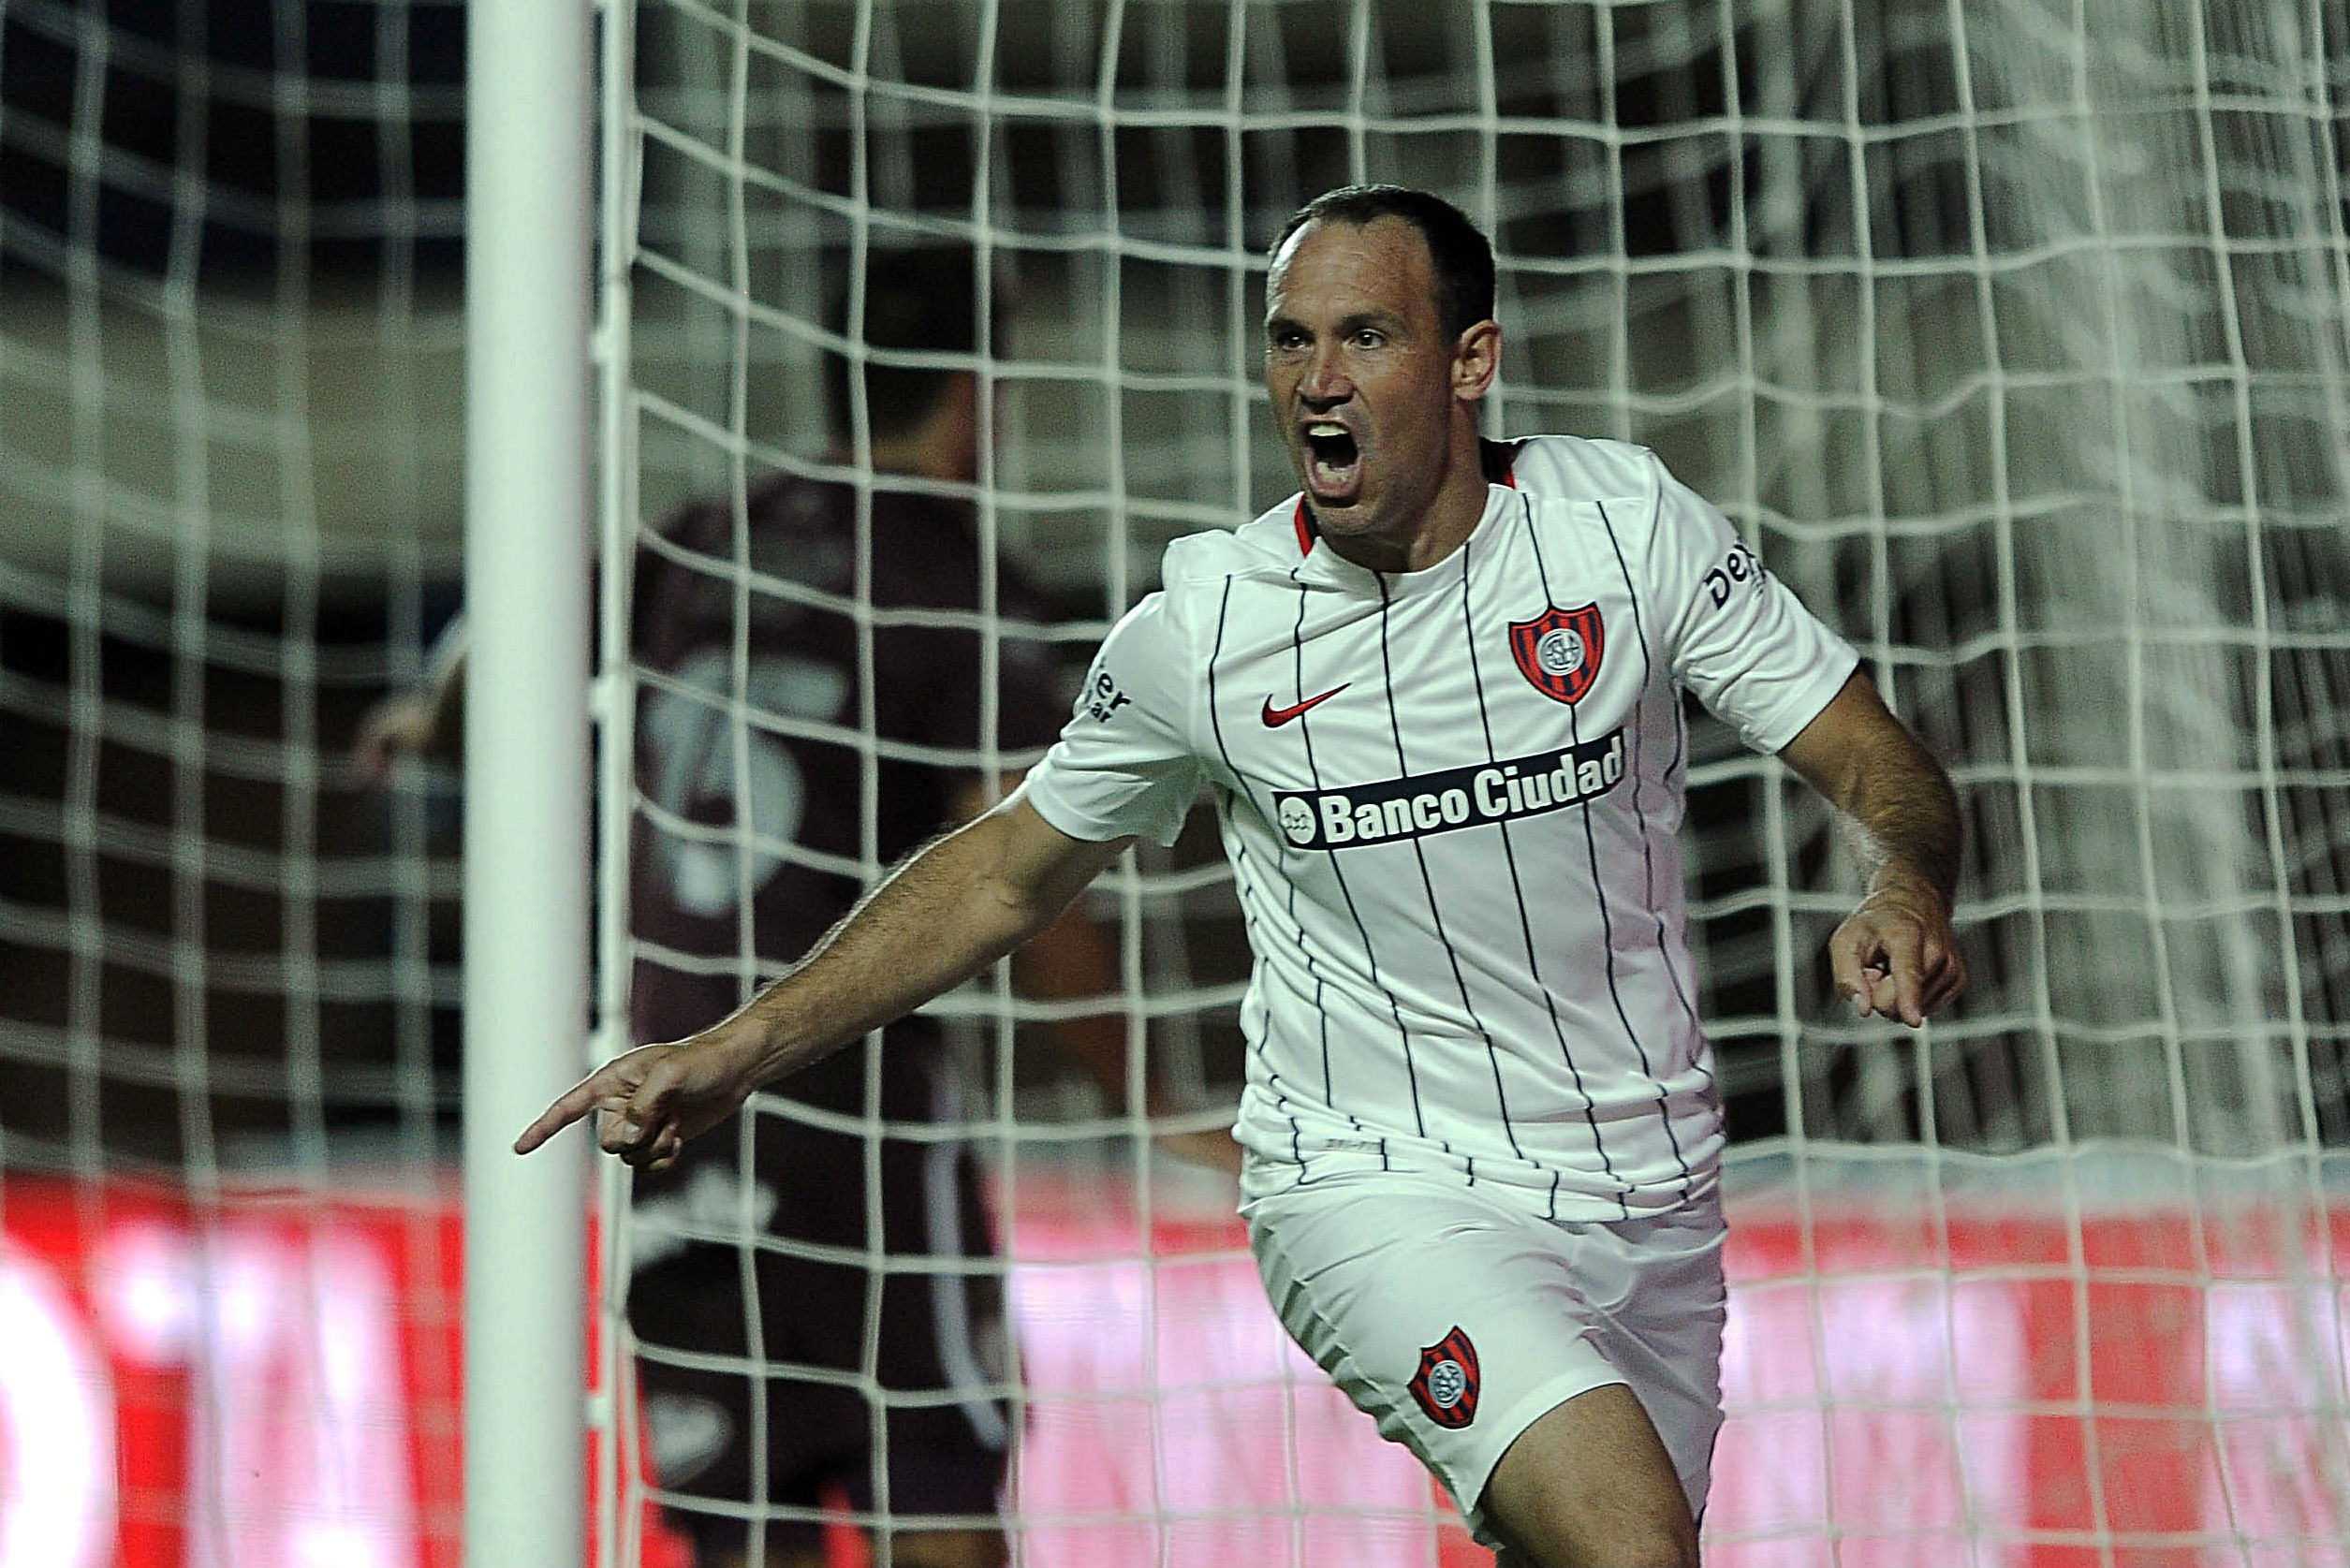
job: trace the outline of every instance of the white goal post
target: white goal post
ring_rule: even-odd
[[[512,0],[470,3],[465,282],[467,323],[464,1041],[463,1097],[465,1561],[472,1568],[587,1561],[583,1494],[568,1481],[586,1473],[585,1323],[578,1307],[586,1274],[587,1158],[576,1136],[540,1160],[517,1159],[514,1136],[581,1074],[589,1033],[590,533],[581,523],[593,489],[590,361],[594,23],[586,7]]]

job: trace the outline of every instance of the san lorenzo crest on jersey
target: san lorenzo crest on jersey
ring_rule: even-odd
[[[1473,1421],[1477,1405],[1479,1386],[1477,1356],[1471,1340],[1457,1325],[1441,1341],[1421,1350],[1418,1370],[1407,1387],[1430,1421],[1448,1429],[1463,1429]]]
[[[1604,643],[1604,625],[1596,603],[1572,609],[1548,608],[1539,618],[1509,623],[1510,647],[1518,668],[1533,685],[1553,699],[1573,705],[1590,689],[1600,668]]]

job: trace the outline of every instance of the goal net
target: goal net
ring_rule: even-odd
[[[1264,245],[1300,201],[1352,179],[1436,189],[1494,235],[1507,349],[1489,434],[1565,431],[1652,445],[1862,654],[1881,691],[1952,767],[1971,830],[1958,916],[1975,982],[1954,1014],[1916,1033],[1850,1019],[1818,956],[1856,882],[1816,799],[1693,713],[1691,932],[1732,1135],[1728,1421],[1705,1531],[1711,1564],[2350,1563],[2350,22],[2338,0],[1385,4],[1358,0],[649,0],[605,8],[605,610],[624,634],[629,565],[652,554],[700,578],[742,619],[807,609],[854,627],[849,692],[874,684],[875,510],[905,486],[831,458],[823,416],[828,359],[848,364],[854,423],[879,372],[927,359],[836,322],[827,290],[850,257],[921,246],[976,259],[977,369],[983,453],[968,500],[983,559],[1034,581],[1037,603],[935,616],[988,672],[1047,657],[1066,687],[1175,535],[1247,518],[1293,488],[1256,382]],[[371,701],[419,683],[456,592],[462,9],[435,2],[106,8],[0,2],[0,1566],[457,1561],[456,1214],[447,1188],[457,1008],[453,789],[429,769],[366,785],[347,748]],[[889,1383],[871,1303],[850,1306],[848,1367],[815,1370],[867,1414],[869,1436],[811,1497],[688,1475],[697,1432],[641,1398],[655,1363],[740,1384],[753,1467],[803,1424],[785,1389],[811,1368],[631,1331],[624,1294],[638,1266],[687,1240],[756,1264],[811,1250],[756,1224],[755,1167],[706,1207],[635,1215],[617,1170],[605,1202],[599,1561],[673,1565],[712,1518],[781,1547],[811,1530],[833,1563],[888,1561],[915,1505],[889,1465],[898,1413],[972,1404],[972,1441],[1010,1449],[1003,1530],[1021,1563],[1446,1564],[1482,1561],[1412,1458],[1380,1441],[1271,1321],[1219,1177],[1175,1156],[1235,1095],[1246,934],[1205,822],[1169,851],[1137,854],[1083,900],[1109,944],[1130,1097],[1059,1063],[1053,1026],[1092,1009],[990,978],[933,1007],[958,1105],[931,1121],[764,1095],[755,1125],[845,1138],[860,1171],[889,1145],[976,1158],[992,1253],[910,1238],[818,1259],[943,1302],[1002,1294],[1013,1355],[976,1335],[952,1387]],[[817,869],[877,875],[889,769],[984,774],[1025,760],[993,700],[966,742],[907,753],[860,696],[814,714],[743,666],[702,694],[702,760],[749,782],[777,742],[853,754],[859,848]],[[847,588],[817,593],[748,541],[680,553],[657,531],[689,499],[739,500],[775,472],[843,481],[860,500]],[[687,852],[744,930],[759,877],[812,857],[755,799],[738,828],[645,790],[602,802]],[[789,955],[631,939],[626,856],[599,867],[607,955],[750,988]],[[670,684],[629,680],[636,723]]]
[[[108,7],[15,0],[0,6],[0,1564],[12,1568],[169,1568],[331,1561],[393,1568],[457,1561],[457,1215],[444,1190],[454,1142],[457,1023],[455,796],[439,778],[410,770],[375,788],[349,758],[361,715],[379,695],[417,685],[457,576],[463,11],[442,4]]]
[[[780,470],[888,494],[889,477],[830,466],[815,394],[828,353],[860,367],[908,362],[829,325],[823,281],[844,257],[917,245],[973,253],[999,319],[976,362],[989,434],[973,511],[985,550],[1044,579],[1069,668],[1153,579],[1167,539],[1249,517],[1293,488],[1256,382],[1264,247],[1291,209],[1335,183],[1396,180],[1448,195],[1495,237],[1507,353],[1488,433],[1583,432],[1647,443],[1732,517],[1769,564],[1859,646],[1877,685],[1953,769],[1971,834],[1959,913],[1975,983],[1955,1014],[1915,1034],[1849,1017],[1820,955],[1856,885],[1819,801],[1713,726],[1692,741],[1693,935],[1733,1135],[1729,1421],[1705,1530],[1715,1563],[2343,1562],[2349,1516],[2344,897],[2350,576],[2343,13],[2317,4],[1668,5],[1000,4],[645,5],[617,22],[605,243],[627,279],[610,375],[617,525],[640,536],[671,505]],[[1050,1010],[998,980],[952,998],[976,1109],[949,1130],[983,1153],[1021,1362],[1001,1386],[1024,1424],[1006,1519],[1026,1562],[1472,1561],[1409,1460],[1388,1457],[1272,1326],[1217,1183],[1172,1164],[1124,1102],[1030,1054]],[[1245,941],[1214,846],[1200,832],[1104,878],[1085,902],[1122,945],[1130,1058],[1213,1111],[1232,1101]],[[789,570],[724,552],[701,565],[745,605],[811,602]],[[733,689],[733,742],[826,731]],[[916,1274],[972,1265],[907,1252],[880,1266]],[[977,615],[990,647],[1032,633]],[[802,1117],[783,1084],[760,1114]]]

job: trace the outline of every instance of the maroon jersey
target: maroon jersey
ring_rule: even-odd
[[[870,663],[860,649],[855,491],[778,474],[754,487],[741,529],[728,500],[706,500],[675,513],[639,549],[632,637],[639,671],[636,830],[632,848],[633,1028],[638,1040],[681,1038],[733,1010],[756,986],[739,955],[755,951],[761,978],[798,958],[846,912],[859,893],[864,801],[874,800],[877,861],[886,868],[949,825],[955,800],[983,768],[982,555],[967,506],[879,491],[872,497]],[[999,639],[993,739],[1001,763],[1017,770],[1050,743],[1064,716],[1044,644]],[[823,1066],[776,1086],[788,1098],[859,1111],[862,1051],[852,1047]],[[1042,621],[1040,598],[1016,569],[998,564],[993,608],[999,619]],[[892,1105],[885,1114],[929,1116],[927,1088],[917,1104]],[[738,820],[752,835],[746,851],[735,842]]]
[[[870,596],[859,605],[856,492],[846,487],[775,476],[755,488],[742,521],[725,500],[685,507],[638,549],[633,638],[639,680],[632,880],[632,1024],[638,1039],[677,1039],[716,1020],[813,944],[851,907],[868,854],[886,868],[947,826],[958,798],[985,767],[981,553],[968,507],[900,493],[872,498]],[[692,1139],[673,1168],[637,1176],[630,1314],[665,1500],[712,1556],[744,1550],[740,1514],[761,1461],[770,1502],[813,1507],[832,1485],[871,1507],[874,1406],[846,1375],[866,1369],[868,1315],[880,1300],[874,1379],[888,1392],[886,1452],[893,1511],[964,1515],[989,1512],[1003,1480],[1011,1415],[996,1396],[1004,1312],[998,1281],[985,1273],[901,1274],[827,1260],[870,1253],[985,1259],[991,1245],[973,1160],[958,1142],[833,1130],[785,1105]],[[992,760],[1017,769],[1054,740],[1063,712],[1043,645],[998,641]],[[960,1096],[933,1029],[918,1018],[892,1027],[877,1086],[883,1122],[953,1122]],[[770,1089],[785,1101],[860,1118],[869,1052],[855,1044]],[[706,1364],[745,1356],[756,1315],[776,1419],[755,1453],[751,1379]],[[706,1238],[732,1228],[745,1185],[755,1226],[756,1313],[744,1311],[742,1253]],[[993,608],[1001,619],[1040,622],[1039,599],[1014,570],[998,567]],[[769,1539],[814,1550],[812,1529],[775,1523]]]

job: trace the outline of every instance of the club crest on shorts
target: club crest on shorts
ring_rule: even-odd
[[[1421,1349],[1418,1370],[1407,1386],[1425,1414],[1437,1425],[1448,1429],[1469,1426],[1476,1414],[1479,1389],[1478,1364],[1474,1345],[1464,1331],[1456,1325],[1438,1343]]]
[[[1596,603],[1571,609],[1550,608],[1533,620],[1509,623],[1509,641],[1516,665],[1528,681],[1548,696],[1573,705],[1590,689],[1600,668],[1604,643],[1604,625]]]

